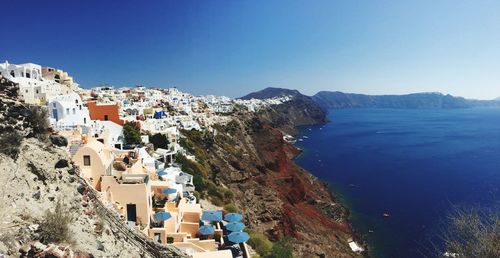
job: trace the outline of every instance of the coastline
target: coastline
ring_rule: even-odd
[[[372,248],[369,243],[365,234],[361,233],[358,229],[354,224],[352,220],[352,216],[354,215],[351,211],[351,205],[347,199],[346,200],[345,194],[336,187],[335,188],[335,183],[321,178],[316,175],[313,170],[307,169],[301,165],[299,160],[303,155],[307,155],[309,149],[302,147],[299,142],[292,145],[299,150],[299,153],[292,159],[295,164],[303,169],[316,178],[328,192],[331,199],[339,203],[345,208],[347,212],[346,225],[348,226],[350,234],[355,243],[364,249],[360,254],[364,257],[371,257],[370,252]],[[323,126],[332,122],[327,119],[325,123],[321,123],[308,125],[301,125],[295,127],[296,131],[293,135],[297,140],[304,136],[304,130],[308,129],[312,126]]]
[[[359,253],[365,257],[370,257],[369,253],[371,249],[369,244],[365,236],[360,232],[357,229],[351,220],[352,216],[350,205],[342,193],[335,188],[334,183],[320,178],[314,173],[310,170],[305,168],[297,162],[299,158],[307,153],[308,149],[297,146],[300,145],[299,141],[304,135],[303,130],[309,129],[312,126],[318,126],[321,128],[329,123],[333,122],[326,117],[324,122],[312,124],[302,125],[298,125],[294,127],[294,130],[291,134],[297,142],[292,144],[299,152],[291,159],[294,163],[319,181],[322,186],[326,189],[329,194],[329,198],[335,202],[340,204],[347,212],[346,225],[354,242],[364,250]]]

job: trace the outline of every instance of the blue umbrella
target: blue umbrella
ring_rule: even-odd
[[[242,215],[237,213],[229,213],[224,216],[224,219],[229,222],[238,222],[242,220]]]
[[[235,232],[236,231],[240,231],[244,229],[245,227],[245,225],[243,223],[239,222],[230,222],[232,223],[228,223],[225,227],[227,230]]]
[[[164,221],[170,219],[172,217],[170,213],[168,212],[159,212],[154,215],[154,220],[159,221]]]
[[[249,235],[245,232],[232,232],[232,233],[228,235],[228,240],[232,242],[238,244],[248,241],[250,239]]]
[[[211,225],[204,225],[199,228],[199,230],[198,230],[201,235],[210,235],[214,233],[215,231],[214,227]]]
[[[164,189],[161,191],[165,194],[172,194],[177,192],[177,190],[173,188],[167,188],[165,189]]]
[[[222,219],[222,211],[204,211],[202,215],[202,220],[209,221],[221,221]]]

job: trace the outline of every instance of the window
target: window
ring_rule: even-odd
[[[78,104],[78,100],[75,100],[75,103]]]
[[[109,120],[108,115],[104,115],[104,120],[107,121]]]
[[[10,74],[12,77],[16,77],[15,76],[14,70],[11,70]]]
[[[40,93],[38,92],[40,91],[36,90],[36,94]]]
[[[86,123],[86,118],[84,116],[83,121],[85,125]]]
[[[73,111],[73,115],[77,114],[76,113],[76,109],[74,108],[71,110]]]
[[[70,109],[68,108],[66,108],[66,114],[69,115],[70,113]]]
[[[90,156],[88,155],[84,155],[83,158],[84,162],[84,166],[90,166],[91,164]]]
[[[56,108],[56,103],[53,103],[53,108]]]
[[[31,77],[30,73],[26,73],[26,77],[28,78],[32,78]]]

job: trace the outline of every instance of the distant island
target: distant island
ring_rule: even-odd
[[[453,96],[448,94],[436,93],[418,93],[402,95],[371,95],[347,93],[336,91],[321,91],[311,97],[303,95],[299,91],[280,88],[270,87],[260,91],[251,93],[240,98],[242,99],[252,99],[250,98],[261,99],[270,98],[284,95],[297,96],[313,101],[324,109],[359,108],[393,108],[416,109],[446,109],[463,108],[500,106],[500,98],[492,100],[476,100]]]

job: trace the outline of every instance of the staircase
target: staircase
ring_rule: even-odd
[[[72,158],[76,153],[83,145],[81,144],[71,144],[69,148],[69,151]]]

